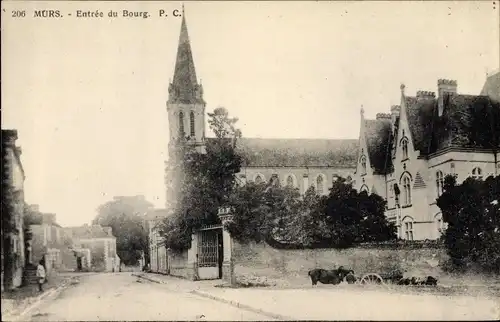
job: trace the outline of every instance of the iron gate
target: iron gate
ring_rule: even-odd
[[[219,228],[206,228],[208,229],[201,230],[198,235],[198,275],[200,279],[215,279],[219,278],[219,268],[221,264],[220,262],[219,245],[221,241],[219,235],[220,233]]]

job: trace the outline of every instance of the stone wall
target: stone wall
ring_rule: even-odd
[[[169,253],[168,256],[168,261],[170,273],[170,275],[179,277],[188,278],[190,277],[190,271],[188,268],[188,253],[189,252],[185,251],[180,254],[174,253]]]
[[[395,268],[400,268],[406,270],[405,276],[414,276],[431,275],[439,277],[442,273],[438,265],[447,259],[446,251],[441,248],[402,248],[396,249],[384,248],[353,248],[345,250],[325,249],[303,250],[279,250],[265,244],[252,244],[244,245],[234,242],[232,252],[235,266],[234,271],[237,279],[250,275],[275,279],[297,280],[304,284],[309,283],[308,274],[309,270],[316,268],[332,269],[341,265],[353,269],[356,275],[372,272],[380,273]]]

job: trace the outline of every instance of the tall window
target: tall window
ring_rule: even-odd
[[[408,240],[413,240],[413,222],[405,222],[405,238]]]
[[[263,180],[261,176],[259,175],[258,174],[255,178],[255,180],[254,180],[256,184],[259,184],[263,182]]]
[[[293,177],[290,174],[287,178],[286,182],[287,186],[288,187],[292,188],[294,185]]]
[[[472,171],[472,177],[479,180],[482,180],[483,176],[482,175],[482,169],[478,167],[475,167]]]
[[[190,114],[190,136],[194,138],[195,136],[195,119],[194,112],[191,111]]]
[[[180,112],[179,115],[179,131],[182,136],[183,136],[185,132],[184,129],[184,116],[183,112]]]
[[[363,155],[360,160],[361,166],[361,174],[366,174],[367,168],[367,166],[366,157]]]
[[[436,174],[436,180],[437,194],[438,198],[443,192],[444,180],[444,176],[442,172],[443,171],[437,171]]]
[[[411,205],[411,181],[408,175],[403,178],[403,191],[404,195],[403,198],[404,205]]]
[[[404,137],[401,143],[402,149],[402,158],[403,160],[408,159],[408,140],[405,138]]]
[[[319,195],[321,195],[325,192],[324,191],[323,183],[324,185],[323,176],[319,175],[316,180],[317,186],[317,191]]]

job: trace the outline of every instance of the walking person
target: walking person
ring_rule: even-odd
[[[43,283],[45,282],[46,274],[45,268],[43,265],[43,260],[44,259],[40,260],[38,265],[37,268],[37,272],[36,274],[38,283],[39,291],[42,292],[43,292]]]

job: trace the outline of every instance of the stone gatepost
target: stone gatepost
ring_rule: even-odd
[[[187,278],[191,280],[198,280],[198,233],[194,233],[192,236],[192,240],[190,249],[188,249],[187,256],[187,264],[186,262],[187,268],[186,266],[187,272]]]
[[[232,240],[229,231],[224,227],[228,222],[232,221],[233,216],[232,209],[228,207],[223,208],[219,208],[219,212],[218,215],[221,221],[223,226],[223,230],[222,234],[223,238],[223,252],[222,277],[224,281],[230,285],[235,285],[236,281],[234,273],[234,264],[232,256]]]

